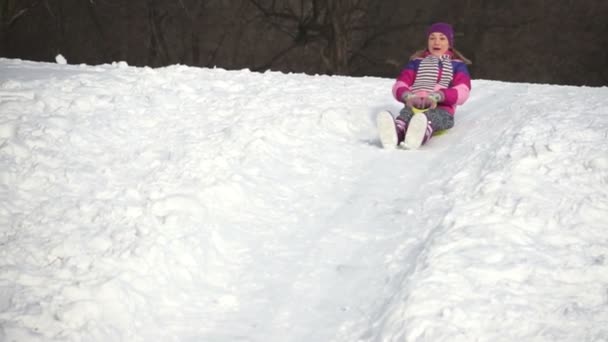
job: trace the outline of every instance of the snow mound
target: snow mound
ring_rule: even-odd
[[[57,64],[0,59],[0,340],[33,341],[235,341],[469,341],[473,340],[608,341],[608,214],[608,88],[567,87],[475,80],[471,100],[457,111],[456,127],[417,151],[381,150],[374,126],[374,114],[385,109],[397,112],[400,106],[391,98],[391,79],[314,76],[172,66],[158,69],[129,67],[125,62],[95,66],[73,66],[57,55]]]

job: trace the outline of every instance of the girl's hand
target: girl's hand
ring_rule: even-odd
[[[431,110],[432,109],[436,108],[438,103],[442,102],[444,100],[444,96],[442,92],[438,91],[437,91],[429,94],[427,98],[433,103],[430,106]]]
[[[437,91],[431,93],[427,95],[421,96],[410,93],[406,93],[403,95],[403,99],[406,106],[415,108],[420,109],[432,109],[436,108],[439,102],[443,101],[444,97],[443,92]]]
[[[411,107],[413,106],[413,103],[417,97],[417,96],[410,92],[407,92],[402,95],[403,102],[406,106]]]
[[[426,96],[421,96],[408,92],[403,94],[403,101],[407,107],[413,108],[417,108],[422,109],[426,108]]]
[[[422,96],[415,96],[407,103],[405,104],[411,107],[419,109],[424,109],[435,108],[431,106],[435,103],[427,96],[421,97]],[[436,107],[436,102],[435,105]]]

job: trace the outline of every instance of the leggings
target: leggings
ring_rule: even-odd
[[[434,108],[426,111],[425,113],[433,129],[433,131],[437,131],[449,129],[454,126],[454,117],[448,112],[444,110],[439,108]],[[408,123],[414,114],[411,108],[406,105],[400,112],[398,118]]]

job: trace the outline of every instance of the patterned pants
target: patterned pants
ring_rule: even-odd
[[[427,110],[425,113],[432,127],[435,132],[452,128],[454,125],[454,117],[448,112],[444,110],[439,108]],[[403,120],[407,125],[414,114],[411,108],[406,106],[401,110],[397,119]]]

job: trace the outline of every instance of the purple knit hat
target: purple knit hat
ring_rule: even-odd
[[[454,32],[452,26],[449,24],[439,22],[441,23],[435,23],[430,26],[427,30],[427,38],[429,37],[431,33],[438,32],[443,34],[447,37],[449,44],[450,48],[454,46]]]

